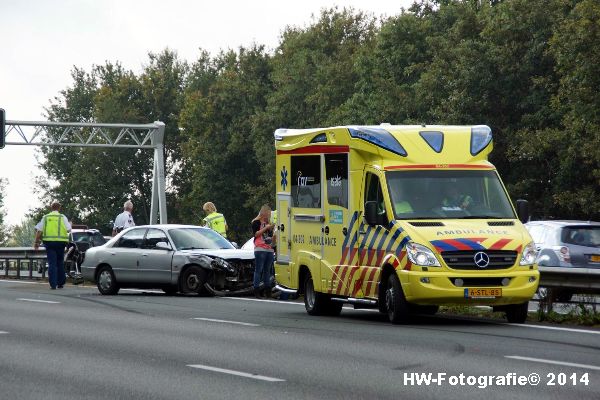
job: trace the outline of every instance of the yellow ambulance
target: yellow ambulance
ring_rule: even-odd
[[[312,315],[339,315],[344,302],[353,304],[355,308],[377,308],[394,323],[403,323],[413,313],[434,314],[441,305],[487,305],[505,313],[509,322],[523,323],[527,316],[527,305],[538,287],[539,275],[535,262],[536,248],[522,222],[528,219],[527,201],[519,200],[514,208],[495,168],[487,159],[493,147],[491,129],[487,126],[400,126],[383,124],[379,126],[349,126],[313,129],[279,129],[275,131],[278,228],[275,271],[278,288],[284,292],[303,294],[307,312]]]

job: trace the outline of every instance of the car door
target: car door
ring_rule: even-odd
[[[109,256],[108,259],[117,280],[121,282],[138,282],[138,261],[142,252],[142,245],[147,228],[135,228],[123,234],[112,248],[108,249]]]
[[[143,242],[141,255],[139,259],[138,280],[143,283],[154,283],[167,284],[171,283],[171,272],[172,260],[174,252],[170,250],[156,248],[156,244],[160,242],[170,243],[165,232],[160,229],[153,228],[149,228],[146,234]]]

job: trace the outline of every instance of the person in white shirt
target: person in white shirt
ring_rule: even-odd
[[[124,203],[124,211],[116,217],[114,223],[113,227],[112,236],[114,236],[118,233],[127,228],[135,226],[135,224],[131,212],[133,208],[133,203],[129,200]]]

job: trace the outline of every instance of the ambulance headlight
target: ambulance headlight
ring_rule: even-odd
[[[407,255],[409,259],[413,264],[421,266],[440,266],[440,264],[433,252],[428,248],[422,245],[413,242],[409,242],[406,246]]]
[[[523,266],[527,265],[531,265],[534,264],[537,256],[537,251],[533,242],[530,242],[530,243],[526,245],[523,251],[521,259],[519,265]]]

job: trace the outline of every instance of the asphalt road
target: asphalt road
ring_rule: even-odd
[[[242,298],[203,298],[191,296],[168,296],[158,292],[122,290],[118,296],[100,296],[95,287],[68,287],[50,292],[46,284],[0,280],[0,399],[366,399],[600,399],[600,330],[558,328],[552,329],[530,325],[519,326],[469,318],[420,317],[405,326],[392,326],[377,311],[345,309],[340,317],[311,317],[306,314],[303,304]],[[428,377],[438,379],[427,384]]]

